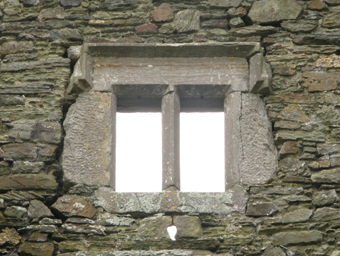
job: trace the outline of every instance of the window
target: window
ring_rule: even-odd
[[[69,109],[64,124],[66,134],[62,159],[62,165],[64,173],[64,183],[66,187],[81,184],[95,188],[95,203],[111,213],[122,213],[141,212],[149,214],[157,212],[180,212],[228,214],[232,211],[244,212],[247,198],[244,186],[252,184],[262,184],[268,181],[275,172],[277,165],[276,154],[271,131],[271,124],[268,118],[264,104],[258,94],[268,92],[270,82],[270,70],[264,60],[259,43],[183,44],[185,45],[151,44],[128,45],[120,44],[94,44],[84,44],[82,54],[76,65],[66,93],[77,97],[77,101]],[[156,193],[115,193],[116,149],[116,112],[137,112],[162,112],[163,167],[162,192]],[[180,186],[179,127],[180,112],[218,112],[222,109],[224,113],[225,179],[225,193],[187,193],[178,191]]]

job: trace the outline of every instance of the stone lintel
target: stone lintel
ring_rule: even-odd
[[[249,91],[253,93],[268,93],[270,90],[271,74],[271,70],[270,66],[266,63],[262,53],[257,53],[249,59]]]
[[[243,187],[237,185],[223,193],[202,193],[192,192],[188,193],[175,191],[168,191],[153,193],[116,193],[113,189],[106,187],[102,187],[96,190],[94,197],[94,205],[98,207],[103,207],[106,211],[117,214],[129,213],[133,215],[144,214],[167,213],[188,213],[211,214],[215,214],[226,215],[232,212],[236,212],[245,213],[246,203],[248,199],[247,193]]]
[[[260,52],[260,43],[245,42],[237,43],[231,42],[233,43],[220,43],[208,44],[204,43],[180,44],[127,44],[105,43],[91,43],[85,44],[84,50],[94,57],[123,57],[146,58],[173,57],[180,57],[184,58],[189,57],[195,58],[196,57],[230,57],[249,58],[258,52]]]

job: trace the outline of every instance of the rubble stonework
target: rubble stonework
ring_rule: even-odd
[[[296,255],[340,255],[339,241],[340,145],[340,56],[340,0],[197,0],[193,1],[157,0],[2,0],[0,6],[0,255],[59,255],[63,256],[80,255],[153,255],[157,256],[242,255]],[[212,197],[208,194],[203,196],[177,194],[146,197],[138,194],[125,200],[123,193],[117,200],[109,187],[111,181],[107,179],[96,181],[88,179],[87,171],[109,173],[110,160],[103,165],[94,152],[98,151],[104,159],[111,153],[104,150],[108,141],[101,141],[100,133],[112,133],[108,127],[102,127],[97,136],[89,136],[83,150],[92,154],[87,166],[79,165],[77,151],[69,152],[70,159],[62,159],[64,146],[71,142],[67,136],[79,137],[80,132],[89,135],[77,125],[92,126],[94,122],[102,122],[110,114],[101,109],[100,115],[93,115],[92,108],[100,107],[111,101],[110,93],[92,92],[91,70],[85,64],[91,61],[90,55],[81,55],[85,43],[146,44],[207,44],[204,55],[219,43],[259,43],[262,48],[249,57],[249,63],[258,63],[261,71],[239,95],[250,89],[262,103],[252,107],[250,115],[243,107],[237,122],[250,127],[257,109],[265,109],[268,115],[258,124],[268,122],[274,131],[267,130],[274,146],[257,144],[256,139],[248,135],[249,151],[243,151],[254,159],[254,172],[243,174],[247,182],[230,187],[230,192]],[[258,147],[263,152],[277,152],[278,167],[269,160],[262,163],[276,170],[261,174],[261,165],[256,157]],[[164,229],[171,224],[178,225],[177,241],[171,241]],[[252,166],[251,162],[234,163],[239,173]],[[88,103],[88,97],[95,94],[97,101]],[[64,118],[73,112],[75,119]],[[173,210],[172,206],[180,207],[181,211]],[[64,176],[63,163],[68,168]],[[176,205],[170,201],[180,198]]]

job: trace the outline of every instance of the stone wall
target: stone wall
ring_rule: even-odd
[[[0,255],[160,255],[164,256],[211,255],[340,255],[340,215],[338,194],[340,187],[340,117],[339,113],[340,23],[340,2],[336,0],[190,0],[2,0],[0,4],[0,54],[1,58],[0,99]],[[79,53],[79,46],[86,42],[91,43],[111,42],[122,43],[183,43],[260,42],[273,74],[271,92],[263,96],[268,114],[272,122],[279,160],[279,167],[269,184],[248,186],[245,198],[249,197],[245,214],[236,211],[226,215],[211,214],[169,215],[165,213],[149,214],[145,211],[133,214],[115,214],[108,212],[93,200],[93,194],[98,192],[96,187],[64,184],[59,161],[63,148],[64,131],[62,125],[65,115],[75,99],[64,94]],[[165,228],[173,223],[179,228],[176,242],[170,241]]]

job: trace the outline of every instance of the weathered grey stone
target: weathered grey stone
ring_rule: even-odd
[[[21,254],[39,256],[52,256],[54,251],[54,244],[50,242],[43,243],[25,242],[20,246],[20,247],[18,251]]]
[[[62,58],[58,59],[50,59],[37,61],[25,62],[5,63],[3,63],[0,67],[0,71],[5,72],[14,72],[31,70],[38,69],[52,69],[58,67],[62,67],[69,68],[70,59],[66,58]]]
[[[46,242],[48,238],[48,234],[46,233],[34,232],[36,233],[31,234],[28,239],[28,241],[33,242]]]
[[[308,209],[304,208],[303,208],[293,211],[287,213],[282,216],[282,223],[289,223],[304,222],[308,220],[310,220],[309,219],[313,213],[313,210]]]
[[[259,184],[264,183],[271,178],[277,167],[277,157],[271,131],[271,124],[268,118],[263,102],[257,95],[248,93],[237,93],[228,94],[225,101],[226,111],[225,117],[226,119],[226,143],[233,146],[226,147],[226,173],[227,187],[231,187],[235,184]]]
[[[37,200],[32,200],[28,208],[28,217],[33,218],[53,217],[55,216],[51,213],[51,212],[46,205],[44,205],[41,201]]]
[[[252,216],[256,217],[263,216],[270,216],[274,214],[278,211],[277,206],[273,203],[251,203],[247,205],[247,209],[246,214],[248,216]]]
[[[312,175],[311,178],[314,183],[340,183],[340,168],[335,168],[333,169],[329,169],[323,170],[319,172]]]
[[[201,25],[202,28],[221,28],[225,29],[228,28],[228,21],[225,19],[221,20],[210,20],[202,22]]]
[[[192,9],[186,9],[188,10],[179,11],[176,15],[174,21],[174,26],[178,33],[197,32],[200,28],[200,12],[196,10]]]
[[[151,214],[158,213],[171,212],[188,213],[227,214],[234,211],[244,213],[248,198],[247,194],[242,187],[234,186],[234,188],[226,191],[225,193],[184,193],[172,191],[157,193],[115,193],[112,189],[103,187],[98,189],[95,193],[94,198],[94,202],[95,206],[103,207],[107,212],[119,214],[129,213],[137,215],[141,213]]]
[[[71,183],[93,185],[101,184],[114,186],[114,182],[110,182],[111,173],[114,169],[113,165],[114,160],[110,161],[113,153],[111,142],[113,134],[112,127],[113,118],[114,118],[113,108],[116,104],[114,99],[111,93],[88,93],[79,95],[76,103],[71,106],[64,122],[64,127],[66,134],[64,142],[64,149],[62,157],[62,163],[64,174],[64,180]]]
[[[35,190],[56,190],[58,187],[55,176],[51,175],[33,174],[28,174],[26,175],[16,175],[6,176],[0,177],[0,190],[26,190],[30,189]]]
[[[15,245],[16,245],[21,242],[20,241],[21,237],[20,236],[15,229],[11,229],[7,227],[5,228],[4,228],[0,234],[0,246],[2,246],[6,244]]]
[[[226,8],[237,7],[241,4],[242,0],[209,0],[207,3],[207,5],[214,7],[222,8]]]
[[[331,6],[338,6],[340,4],[338,0],[325,0],[325,2]]]
[[[325,140],[325,134],[321,132],[317,131],[310,132],[300,131],[294,131],[280,130],[280,131],[276,133],[275,139],[278,140],[297,140],[302,139],[303,141],[320,142],[324,142]]]
[[[166,3],[162,3],[161,5],[151,12],[152,17],[155,22],[168,22],[173,20],[174,18],[173,10],[171,8],[170,4]]]
[[[192,250],[177,249],[173,250],[143,250],[135,251],[137,250],[125,251],[102,251],[98,252],[94,251],[95,252],[84,251],[80,251],[77,253],[86,256],[98,256],[98,253],[100,253],[106,256],[137,256],[135,255],[142,256],[232,256],[232,255],[228,253],[218,254],[213,254],[209,251],[203,250]],[[74,253],[61,253],[63,254],[58,254],[61,256],[74,256]]]
[[[20,96],[4,95],[0,95],[0,107],[5,106],[25,105],[25,98],[24,98]],[[1,86],[0,89],[1,91]]]
[[[77,41],[82,42],[83,40],[83,36],[75,29],[63,29],[61,30],[52,30],[50,33],[50,39],[51,41],[62,40]]]
[[[338,153],[340,153],[340,144],[317,144],[317,151],[319,155],[332,155]]]
[[[50,93],[54,87],[57,87],[57,85],[51,83],[43,82],[34,82],[30,83],[24,83],[20,85],[0,85],[0,94],[23,94],[25,95],[43,93]],[[23,99],[21,101],[25,102],[25,98],[19,98]],[[20,105],[22,104],[17,104]]]
[[[312,72],[314,73],[308,72],[303,72],[303,77],[301,81],[303,85],[304,86],[308,88],[308,91],[312,92],[317,91],[322,91],[335,90],[340,80],[340,78],[339,74],[335,73],[318,73]]]
[[[136,1],[134,0],[109,0],[111,1],[107,1],[103,3],[102,3],[99,5],[100,9],[111,11],[123,9],[132,9],[136,7],[137,5]]]
[[[282,27],[288,31],[295,33],[302,32],[310,32],[314,30],[318,25],[318,22],[313,20],[300,20],[298,21],[284,21],[281,23],[281,27]]]
[[[75,7],[80,5],[81,4],[81,0],[60,0],[61,5],[67,7]]]
[[[239,8],[232,7],[234,8],[230,8],[227,12],[231,18],[238,17],[243,17],[247,15],[247,10],[243,7],[237,7]]]
[[[273,244],[276,245],[284,245],[282,246],[290,245],[305,244],[309,244],[319,242],[321,242],[323,238],[323,234],[319,231],[314,230],[312,231],[305,231],[287,232],[283,232],[275,234],[274,233],[273,240]]]
[[[93,218],[97,211],[95,207],[87,201],[81,197],[80,196],[72,195],[65,195],[65,196],[58,198],[58,199],[51,207],[52,209],[56,211],[60,214],[66,217],[76,216],[90,218]]]
[[[40,0],[23,0],[24,7],[25,6],[35,6],[40,4]]]
[[[250,58],[249,63],[249,91],[253,93],[260,93],[265,94],[269,92],[270,90],[270,85],[272,76],[271,71],[270,65],[266,63],[262,54],[258,53],[256,54]]]
[[[82,46],[71,46],[67,49],[68,57],[69,58],[73,61],[77,61],[80,57],[82,48]]]
[[[253,26],[248,26],[240,28],[234,28],[229,31],[230,35],[241,37],[260,36],[266,36],[277,32],[277,28],[276,28],[272,26],[268,26],[252,25]]]
[[[138,229],[139,230],[139,234],[143,237],[166,238],[170,238],[167,231],[167,227],[172,225],[172,217],[170,216],[163,216],[162,214],[158,214],[156,215],[151,217],[145,218],[140,221],[140,225]]]
[[[286,256],[286,255],[281,248],[278,247],[268,246],[265,250],[263,254],[261,255],[264,256]]]
[[[9,54],[26,53],[33,52],[36,50],[34,46],[33,42],[29,41],[22,41],[18,42],[14,41],[9,41],[11,42],[6,42],[1,45],[0,48],[0,55],[3,57]]]
[[[295,0],[267,0],[265,1],[258,1],[253,3],[252,7],[249,12],[248,17],[255,23],[259,23],[261,24],[277,22],[284,20],[293,20],[298,18],[301,13],[303,9],[301,5]]]
[[[41,11],[38,17],[41,22],[46,20],[55,19],[64,19],[66,15],[64,9],[61,7],[55,7],[57,8],[45,9],[41,10]]]
[[[42,225],[60,225],[62,224],[62,220],[58,219],[43,218],[43,219],[39,221],[39,224]]]
[[[18,219],[27,217],[27,209],[23,207],[17,206],[10,206],[5,209],[4,214],[9,217],[18,218]]]
[[[203,236],[203,230],[201,224],[201,222],[199,218],[195,216],[174,216],[173,219],[173,223],[177,228],[177,233],[176,237],[181,238],[181,237],[190,238],[199,238]]]
[[[73,217],[69,218],[66,221],[66,223],[81,224],[95,224],[95,221],[87,218]]]
[[[310,122],[311,120],[306,114],[303,110],[301,110],[298,106],[294,104],[291,104],[289,105],[283,109],[277,117],[278,118],[285,120],[288,120],[295,121],[303,123]]]
[[[321,221],[328,221],[340,219],[340,213],[338,208],[324,207],[316,210],[311,220],[316,222]]]
[[[135,219],[127,217],[120,217],[106,212],[98,216],[98,220],[95,222],[97,225],[110,226],[129,226],[136,222]]]
[[[62,228],[65,233],[85,234],[106,235],[106,230],[104,226],[96,225],[80,225],[68,224],[64,224],[63,223]]]
[[[239,17],[235,17],[235,18],[230,19],[229,24],[231,28],[233,28],[244,27],[245,25],[244,21]]]
[[[328,205],[331,205],[338,201],[338,197],[336,192],[333,188],[332,190],[326,191],[320,191],[316,194],[314,196],[313,201],[312,201],[315,206],[320,207]]]
[[[333,252],[331,255],[332,256],[340,256],[340,251],[338,250],[334,251]]]

